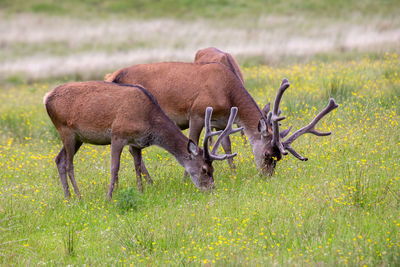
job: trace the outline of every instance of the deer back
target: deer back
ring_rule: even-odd
[[[230,108],[238,105],[240,118],[240,103],[235,103],[234,95],[244,95],[252,99],[236,76],[229,68],[222,64],[218,63],[197,63],[166,62],[162,63],[143,64],[131,66],[117,71],[109,76],[108,81],[124,84],[141,84],[155,97],[166,114],[179,126],[183,129],[188,127],[189,114],[194,114],[203,117],[206,109],[209,106],[213,108],[213,113],[215,118],[223,117],[227,120]]]
[[[90,82],[74,82],[65,84],[57,87],[47,94],[44,102],[48,113],[56,128],[59,130],[64,127],[70,128],[85,142],[97,144],[110,144],[111,132],[122,136],[128,136],[132,139],[139,138],[152,127],[151,123],[159,114],[159,109],[154,99],[139,87],[133,86],[123,86],[116,84],[98,81]]]

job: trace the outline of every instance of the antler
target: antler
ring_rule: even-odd
[[[280,121],[286,118],[284,116],[280,117],[281,111],[279,107],[283,94],[288,87],[290,86],[289,82],[286,78],[284,79],[283,79],[280,87],[276,96],[272,113],[268,113],[268,120],[272,125],[273,133],[273,137],[271,142],[273,146],[278,148],[281,154],[285,155],[289,154],[284,150],[284,148],[280,140],[281,135],[284,136],[288,134],[288,131],[286,130],[281,133],[279,131],[279,121]]]
[[[221,155],[217,155],[216,152],[223,138],[224,138],[232,134],[240,131],[244,128],[242,127],[235,129],[232,128],[232,125],[236,116],[238,110],[237,107],[232,107],[226,128],[222,131],[212,132],[211,127],[211,117],[213,109],[211,107],[207,107],[205,117],[205,134],[203,142],[204,159],[215,160],[222,160],[235,157],[238,153]],[[209,151],[209,145],[208,147],[209,137],[221,134],[216,141],[211,153]]]
[[[314,118],[310,124],[298,130],[290,136],[282,143],[284,148],[292,154],[297,158],[303,161],[307,161],[308,159],[307,157],[303,157],[296,152],[291,146],[291,145],[297,138],[306,133],[311,133],[318,136],[326,136],[331,134],[331,132],[320,132],[315,129],[316,124],[326,115],[339,106],[335,101],[333,98],[331,98],[328,105]]]

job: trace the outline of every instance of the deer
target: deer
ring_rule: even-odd
[[[129,152],[133,156],[139,192],[143,191],[142,180],[142,173],[149,185],[153,182],[142,160],[142,149],[152,145],[156,145],[166,150],[174,156],[180,165],[184,167],[196,187],[201,190],[209,190],[214,187],[213,168],[212,163],[216,160],[223,160],[235,157],[236,153],[232,154],[216,155],[219,143],[227,136],[242,129],[232,129],[232,124],[237,113],[237,107],[232,107],[229,117],[225,122],[226,128],[222,131],[214,132],[210,131],[212,107],[205,108],[205,123],[206,131],[203,144],[203,149],[199,148],[195,142],[187,138],[176,125],[163,111],[154,97],[140,85],[123,85],[101,81],[90,81],[86,82],[71,82],[58,86],[45,95],[43,102],[49,116],[60,136],[63,145],[55,160],[63,189],[65,198],[71,198],[67,177],[67,173],[77,196],[81,197],[75,178],[74,171],[73,158],[83,143],[98,145],[111,145],[111,180],[107,196],[111,200],[115,184],[118,180],[118,173],[120,166],[120,157],[124,146],[129,145]],[[211,151],[209,149],[208,139],[216,135],[220,135]]]
[[[330,99],[328,104],[315,118],[310,124],[300,129],[283,141],[291,131],[291,127],[282,131],[279,130],[280,123],[285,117],[280,116],[281,112],[279,108],[283,94],[290,85],[287,79],[283,79],[274,101],[273,110],[270,111],[270,103],[266,104],[262,110],[251,96],[235,73],[228,67],[220,63],[195,63],[173,62],[162,62],[160,63],[140,64],[120,69],[105,77],[106,81],[124,84],[141,84],[149,90],[158,101],[161,107],[170,118],[177,124],[180,129],[189,129],[189,138],[197,144],[203,127],[202,118],[204,114],[205,107],[212,107],[215,115],[210,125],[216,129],[221,129],[231,107],[238,107],[238,112],[234,122],[242,127],[252,148],[257,169],[263,175],[270,176],[274,174],[276,163],[289,153],[301,161],[305,161],[309,159],[301,156],[291,146],[296,139],[307,133],[323,137],[332,133],[320,133],[315,129],[316,123],[338,106],[334,99]],[[229,148],[224,152],[230,154]]]

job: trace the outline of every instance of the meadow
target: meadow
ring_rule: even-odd
[[[16,265],[227,266],[400,266],[400,47],[400,6],[397,0],[290,0],[286,1],[232,0],[167,0],[61,1],[47,0],[0,0],[0,266]],[[126,147],[122,155],[119,184],[112,201],[106,199],[110,176],[110,147],[83,145],[75,157],[75,175],[83,197],[65,200],[54,159],[61,148],[61,141],[42,104],[44,94],[66,81],[101,79],[106,73],[128,65],[160,61],[192,61],[197,49],[213,46],[232,53],[241,65],[247,88],[260,107],[273,100],[282,78],[288,78],[291,86],[284,95],[281,107],[287,119],[283,121],[283,128],[293,125],[293,131],[310,122],[332,97],[341,105],[318,124],[317,129],[332,132],[332,136],[322,137],[304,135],[292,145],[302,155],[309,157],[309,161],[302,162],[289,155],[279,162],[272,177],[261,177],[256,169],[249,143],[238,134],[232,136],[237,172],[232,172],[226,162],[214,162],[216,188],[211,192],[201,192],[188,180],[183,180],[183,169],[171,155],[156,146],[144,149],[144,161],[154,181],[154,186],[145,185],[143,194],[137,190],[133,161]]]
[[[54,160],[61,147],[61,142],[42,105],[42,96],[61,82],[52,80],[29,83],[18,81],[1,85],[0,96],[0,245],[0,265],[7,265],[172,265],[263,266],[267,265],[396,266],[400,263],[400,130],[400,59],[397,53],[385,53],[379,58],[366,56],[359,60],[299,63],[273,67],[259,65],[242,68],[248,89],[261,107],[272,100],[283,76],[292,83],[283,99],[281,106],[287,118],[283,123],[283,127],[291,125],[296,129],[306,124],[334,97],[341,106],[317,125],[320,130],[333,131],[329,137],[304,136],[298,139],[293,146],[310,160],[303,163],[288,155],[278,165],[273,177],[262,177],[257,172],[249,144],[239,135],[233,136],[233,150],[240,153],[235,159],[238,168],[236,173],[231,171],[226,162],[214,163],[216,188],[211,192],[199,192],[190,181],[183,181],[183,169],[169,153],[156,147],[145,148],[144,159],[155,183],[145,187],[143,194],[137,191],[133,162],[126,148],[122,157],[119,186],[111,202],[105,199],[110,177],[110,147],[84,145],[75,157],[75,172],[83,199],[64,200],[62,190]]]

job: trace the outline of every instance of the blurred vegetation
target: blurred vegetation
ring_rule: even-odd
[[[22,12],[43,14],[50,15],[65,15],[77,17],[84,16],[93,16],[110,17],[121,16],[129,18],[158,18],[162,17],[188,19],[198,18],[235,19],[246,17],[253,18],[263,15],[275,14],[292,16],[297,15],[338,18],[352,15],[355,13],[365,16],[373,15],[398,16],[400,7],[398,0],[381,0],[377,1],[371,0],[291,0],[286,1],[272,0],[256,1],[258,0],[137,0],[133,1],[127,0],[108,0],[104,1],[100,0],[69,0],[65,1],[47,0],[0,0],[0,8],[7,14],[13,14]]]

